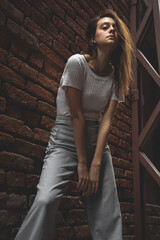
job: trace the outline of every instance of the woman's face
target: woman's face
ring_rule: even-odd
[[[119,43],[119,37],[117,29],[117,27],[116,23],[113,18],[109,17],[103,17],[105,18],[101,18],[97,23],[97,26],[94,38],[93,40],[99,48],[104,47],[107,45],[108,45],[113,48],[113,49],[117,47]]]

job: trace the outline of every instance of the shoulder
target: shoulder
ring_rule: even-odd
[[[78,54],[75,54],[69,57],[67,63],[77,63],[78,62],[79,63],[83,60],[84,56],[82,54],[76,53]]]

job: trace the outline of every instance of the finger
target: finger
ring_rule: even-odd
[[[83,179],[81,185],[81,190],[84,191],[85,191],[85,190],[87,186],[87,180],[85,179]]]
[[[80,179],[77,187],[82,191],[86,191],[85,190],[87,186],[88,179],[87,179],[84,178]]]
[[[80,190],[81,190],[82,180],[80,178],[77,184],[77,188]]]
[[[89,196],[91,189],[91,185],[90,181],[87,185],[87,186],[84,192],[84,195]]]

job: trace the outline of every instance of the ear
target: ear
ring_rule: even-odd
[[[91,40],[92,44],[96,44],[96,41],[93,37]]]

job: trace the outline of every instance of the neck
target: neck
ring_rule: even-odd
[[[100,74],[103,75],[103,72],[104,74],[109,66],[110,61],[111,51],[102,51],[98,50],[97,56],[96,58],[92,60],[92,65],[95,71]]]

